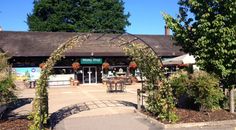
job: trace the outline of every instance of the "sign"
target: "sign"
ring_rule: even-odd
[[[81,58],[80,62],[82,63],[80,64],[102,64],[102,58]]]
[[[12,72],[16,78],[16,80],[35,80],[39,79],[40,75],[40,73],[41,69],[38,67],[23,67],[21,68],[12,68]]]

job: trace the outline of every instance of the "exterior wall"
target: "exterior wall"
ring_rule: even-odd
[[[115,71],[119,71],[120,67],[121,68],[126,72],[130,61],[130,58],[126,56],[114,57],[110,57],[108,56],[104,57],[100,57],[92,56],[94,57],[89,56],[85,57],[67,57],[59,61],[54,67],[52,74],[60,75],[63,74],[75,74],[77,75],[72,78],[76,78],[78,79],[80,83],[84,83],[85,81],[86,74],[82,72],[89,68],[92,70],[92,68],[96,68],[96,81],[97,83],[101,83],[102,81],[103,70],[102,69],[102,63],[107,62],[110,64],[110,68],[109,71],[111,72],[115,70]],[[48,57],[12,57],[9,61],[13,68],[31,68],[35,67],[38,68],[40,63],[44,62],[46,61]],[[73,71],[73,70],[71,66],[74,61],[80,62],[80,67],[77,73]],[[83,59],[88,59],[86,60],[93,59],[99,59],[102,61],[100,62],[84,62],[80,61]]]

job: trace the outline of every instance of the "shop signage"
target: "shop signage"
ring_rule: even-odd
[[[81,58],[81,64],[102,64],[102,58]]]

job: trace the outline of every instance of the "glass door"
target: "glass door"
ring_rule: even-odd
[[[86,83],[84,84],[89,83],[89,67],[84,67],[83,70],[83,83]]]
[[[97,67],[93,66],[89,67],[83,67],[83,82],[84,84],[88,84],[97,83]]]
[[[95,67],[90,67],[90,73],[91,71],[90,78],[90,83],[97,83],[97,68]]]

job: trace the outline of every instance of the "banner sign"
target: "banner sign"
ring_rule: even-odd
[[[16,80],[22,80],[20,81],[25,80],[29,80],[33,81],[39,79],[41,70],[39,67],[24,67],[20,68],[12,68],[12,72],[13,74],[16,78]]]
[[[80,64],[102,64],[102,58],[81,58],[80,62],[82,63]]]

